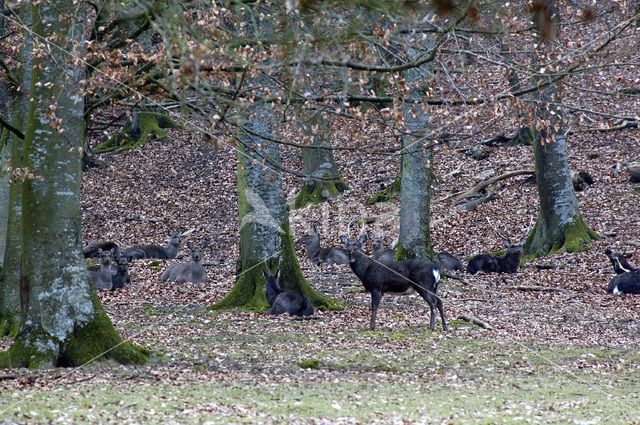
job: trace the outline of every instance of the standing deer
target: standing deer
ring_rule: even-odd
[[[112,255],[116,252],[113,248],[108,251],[98,248],[98,254],[100,255],[101,263],[98,267],[98,265],[88,267],[88,271],[89,277],[95,289],[112,289],[112,273],[111,269]]]
[[[169,229],[168,234],[170,239],[169,244],[165,247],[154,245],[138,245],[127,248],[123,254],[128,260],[135,259],[151,258],[164,259],[171,259],[176,258],[181,239],[181,232],[174,232]]]
[[[633,267],[625,260],[631,257],[631,254],[625,254],[613,252],[608,248],[605,253],[612,263],[616,275],[611,280],[607,288],[607,292],[617,295],[625,293],[632,294],[640,294],[640,270]]]
[[[387,265],[374,261],[361,252],[362,245],[366,240],[367,236],[363,235],[356,239],[352,239],[341,235],[341,240],[348,252],[351,269],[362,282],[366,291],[371,294],[371,311],[370,328],[375,330],[375,320],[382,294],[387,293],[402,295],[409,294],[415,290],[428,304],[430,308],[430,329],[435,330],[435,309],[437,308],[441,316],[443,331],[448,329],[444,316],[442,300],[436,294],[437,286],[440,279],[440,272],[436,265],[425,259],[413,259],[394,262]]]
[[[312,264],[317,265],[321,263],[334,264],[349,264],[349,255],[345,249],[337,247],[321,248],[320,243],[320,234],[315,224],[311,224],[310,229],[310,233],[305,235],[296,242],[296,247],[300,249],[301,245],[306,245],[307,256]]]
[[[206,280],[206,272],[202,264],[202,252],[206,245],[206,241],[203,241],[200,246],[194,247],[190,242],[186,243],[191,252],[192,261],[185,263],[174,264],[170,266],[162,273],[162,281],[181,282],[202,282]]]
[[[274,315],[285,313],[301,317],[306,316],[310,316],[314,314],[314,308],[307,296],[297,291],[281,289],[278,283],[279,269],[275,274],[271,274],[267,271],[263,269],[263,274],[265,278],[265,293],[268,301],[271,306],[267,314]]]

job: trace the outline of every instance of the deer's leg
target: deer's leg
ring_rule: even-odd
[[[375,323],[377,311],[381,298],[382,292],[379,290],[372,290],[371,293],[371,314],[370,329],[373,330],[375,329]]]
[[[443,309],[443,305],[442,300],[438,297],[436,297],[436,305],[440,313],[441,318],[442,322],[443,330],[447,332],[448,328],[447,324],[445,320]]]

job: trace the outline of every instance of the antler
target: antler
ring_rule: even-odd
[[[492,224],[488,217],[485,217],[493,232],[504,241],[505,241],[510,244],[511,244],[511,242],[509,238],[503,234],[498,231]]]

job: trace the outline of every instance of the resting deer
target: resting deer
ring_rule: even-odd
[[[202,252],[206,245],[206,241],[203,241],[200,246],[194,247],[190,242],[186,243],[191,252],[192,261],[185,263],[174,264],[170,266],[162,273],[162,281],[181,282],[202,282],[206,280],[206,272],[202,264]]]
[[[317,265],[321,263],[334,264],[349,264],[349,255],[345,249],[337,247],[321,248],[320,243],[320,234],[315,224],[311,224],[310,229],[310,233],[305,235],[296,242],[296,247],[300,249],[301,245],[306,245],[307,256],[312,264]]]
[[[138,245],[127,248],[123,254],[128,260],[135,259],[151,258],[164,259],[171,259],[176,258],[181,239],[181,232],[174,232],[169,229],[168,234],[170,239],[168,245],[164,247],[156,245]]]
[[[301,317],[306,316],[310,316],[314,314],[314,309],[309,299],[303,294],[297,291],[280,288],[278,283],[279,273],[279,269],[275,274],[271,274],[267,271],[263,269],[263,274],[265,278],[265,293],[268,301],[271,306],[267,313],[271,315],[275,315],[285,313]]]
[[[112,255],[116,252],[113,248],[107,252],[99,248],[97,253],[100,255],[101,263],[98,267],[98,265],[88,267],[88,271],[89,277],[95,289],[112,289],[112,273],[111,269]]]
[[[505,254],[500,256],[489,254],[481,254],[471,258],[466,268],[466,272],[470,274],[475,274],[481,271],[487,273],[516,273],[519,266],[523,250],[523,246],[531,226],[531,222],[529,228],[525,231],[524,236],[519,242],[512,243],[508,237],[493,229],[494,233],[502,239],[507,249]]]
[[[608,248],[605,253],[612,263],[614,270],[617,274],[611,280],[607,288],[607,292],[617,295],[625,293],[632,294],[640,294],[640,270],[633,267],[625,260],[631,257],[631,254],[625,254],[613,252]]]
[[[396,249],[386,248],[385,245],[386,233],[379,237],[373,236],[370,232],[366,234],[371,243],[373,258],[378,261],[384,264],[388,264],[392,262],[396,254]]]
[[[442,269],[447,270],[455,271],[462,270],[464,267],[459,259],[453,255],[443,251],[437,254],[439,264]]]
[[[128,261],[125,257],[120,257],[116,255],[115,259],[116,265],[114,274],[114,268],[112,264],[112,286],[111,290],[119,289],[131,283],[130,277],[128,273]]]
[[[396,249],[386,248],[384,241],[387,238],[385,233],[381,237],[377,237],[368,232],[367,236],[371,242],[373,257],[376,260],[384,264],[388,264],[392,262],[396,254]],[[462,262],[454,256],[446,252],[442,252],[437,254],[439,264],[442,269],[455,271],[463,269]]]
[[[375,329],[376,316],[382,294],[387,293],[403,295],[416,291],[428,304],[430,308],[430,330],[435,329],[435,308],[439,311],[444,331],[448,329],[444,316],[442,300],[436,294],[437,286],[440,279],[440,272],[436,265],[425,259],[412,259],[395,262],[385,265],[371,259],[361,252],[362,245],[366,240],[366,236],[362,235],[357,240],[341,236],[341,240],[348,251],[351,269],[362,282],[366,291],[371,294],[371,312],[370,329]]]
[[[120,249],[118,245],[114,242],[110,241],[102,242],[104,241],[90,241],[83,249],[84,258],[100,258],[99,250],[108,251],[114,248],[114,255],[117,259],[120,255]]]

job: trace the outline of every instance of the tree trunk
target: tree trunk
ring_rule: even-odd
[[[297,209],[327,201],[336,197],[341,193],[349,189],[342,179],[336,166],[333,151],[324,147],[330,146],[328,128],[327,124],[319,112],[300,112],[298,120],[306,138],[312,141],[309,147],[302,148],[305,179],[300,192],[293,202],[293,208]]]
[[[599,237],[585,225],[579,209],[573,186],[568,162],[566,140],[564,135],[562,111],[556,106],[561,102],[558,84],[553,84],[537,91],[534,95],[537,101],[537,105],[534,111],[533,123],[537,131],[534,147],[536,178],[540,202],[540,211],[535,227],[528,237],[523,250],[525,255],[541,256],[560,251],[574,252],[582,249],[582,245]],[[557,37],[559,33],[559,19],[552,0],[538,1],[535,19],[542,42],[538,56],[539,69],[545,66],[541,64],[553,59],[553,52],[546,42]],[[538,81],[543,79],[545,75],[539,75]]]
[[[31,102],[26,127],[24,150],[24,166],[31,174],[22,183],[22,213],[23,223],[22,252],[19,282],[22,325],[10,350],[0,353],[0,368],[15,367],[39,368],[80,365],[97,358],[111,358],[123,363],[144,363],[149,352],[122,340],[106,315],[89,281],[82,253],[79,198],[81,175],[81,155],[85,136],[84,105],[80,82],[85,75],[75,61],[69,60],[68,51],[76,57],[82,57],[86,18],[72,0],[60,0],[53,6],[46,2],[33,4],[33,30],[40,40],[56,39],[61,48],[51,47],[46,55],[34,55],[32,66]]]
[[[423,97],[432,74],[429,65],[424,65],[416,69],[411,69],[404,74],[408,90],[402,105],[407,134],[402,137],[403,150],[402,161],[400,222],[398,247],[396,256],[396,260],[411,258],[432,258],[433,254],[431,243],[429,223],[430,219],[430,201],[432,180],[431,165],[433,158],[433,148],[427,146],[431,141],[429,135],[429,121],[425,106],[414,102],[420,101]],[[416,50],[408,48],[409,56],[411,60],[419,54]],[[407,40],[407,46],[411,46],[411,41]],[[415,33],[409,38],[418,37]],[[424,48],[428,51],[429,45]]]
[[[212,306],[213,309],[235,308],[239,307],[256,311],[266,311],[269,306],[265,295],[263,270],[275,271],[279,263],[281,286],[286,289],[295,289],[305,294],[316,308],[325,309],[336,309],[340,306],[333,300],[315,291],[304,277],[300,268],[295,252],[295,248],[289,224],[281,182],[279,145],[260,138],[257,134],[271,135],[275,117],[270,105],[258,105],[245,113],[245,119],[241,125],[251,133],[240,130],[238,153],[238,205],[240,225],[240,256],[238,262],[236,283],[231,291],[224,299]]]
[[[0,240],[4,247],[2,265],[0,269],[0,336],[7,335],[13,338],[17,335],[20,323],[20,304],[19,285],[22,250],[22,188],[16,173],[16,180],[8,187],[8,202],[0,204],[0,208],[5,211],[1,214],[6,217],[6,230],[4,241]],[[29,107],[29,99],[28,94],[31,83],[31,50],[34,44],[30,33],[25,31],[23,44],[19,52],[19,61],[23,65],[14,71],[14,77],[20,80],[21,87],[14,87],[10,92],[7,110],[8,121],[24,134]],[[14,170],[22,170],[24,141],[14,134],[5,131],[10,167]],[[20,14],[23,24],[30,28],[32,24],[32,12],[30,4],[24,3],[20,9]]]

